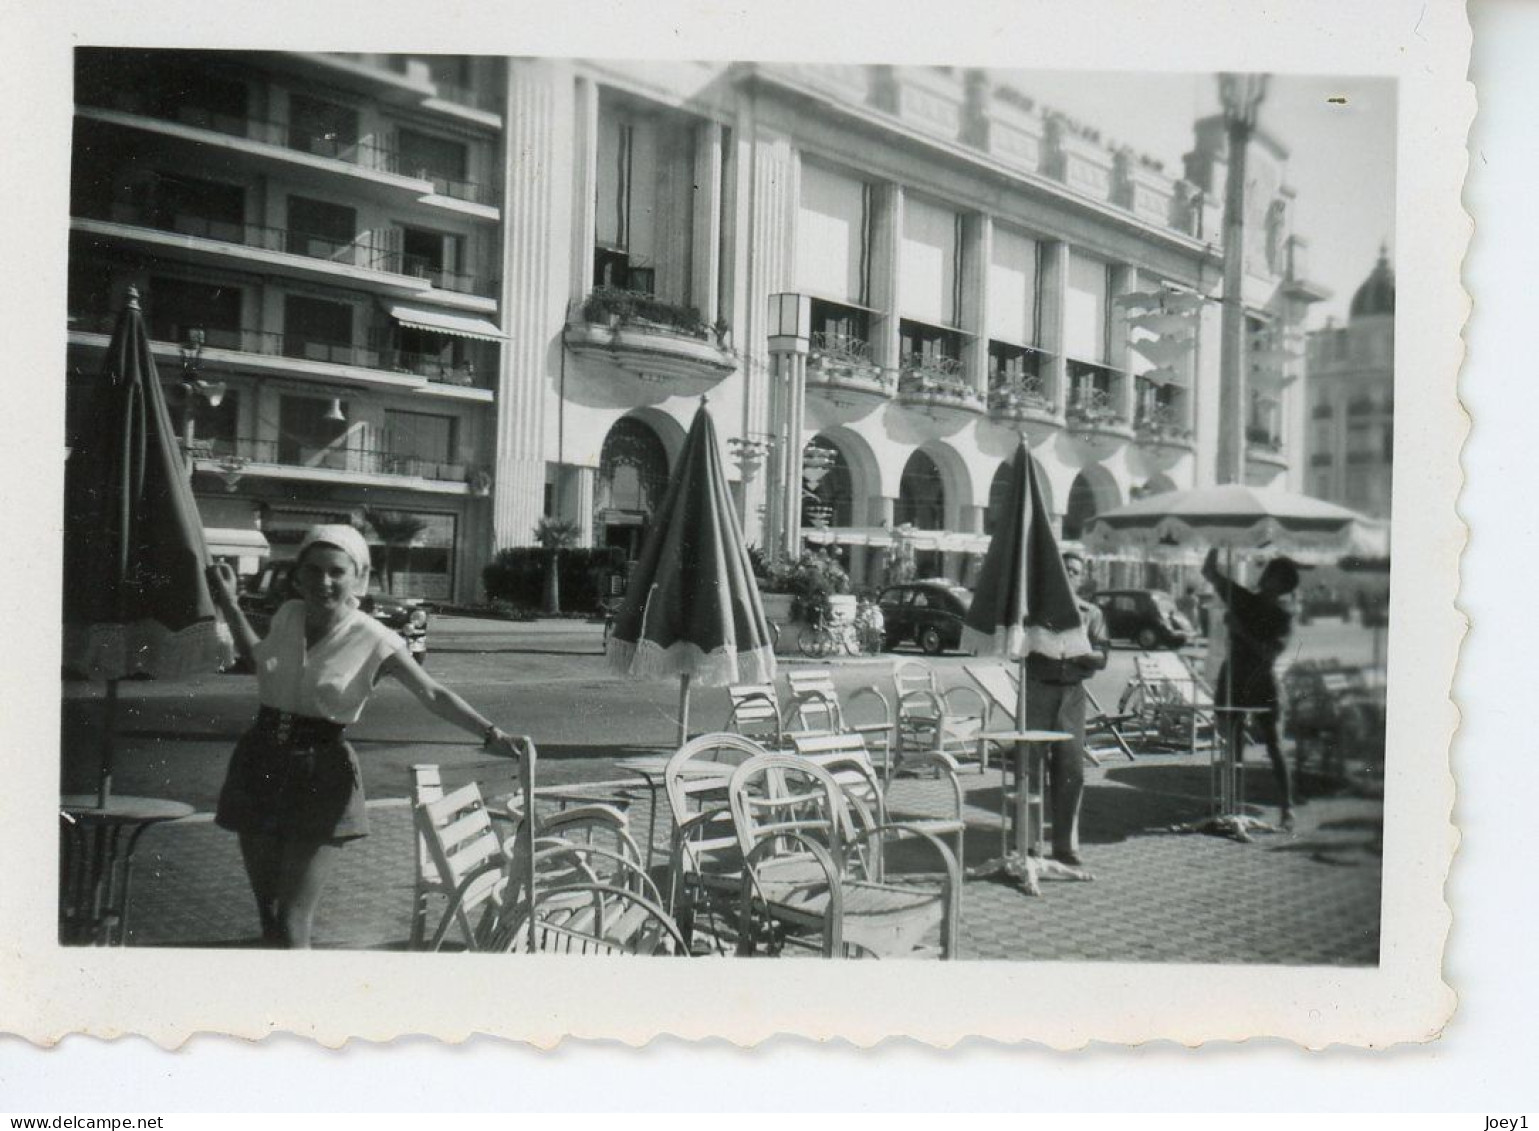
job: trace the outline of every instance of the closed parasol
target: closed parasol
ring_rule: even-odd
[[[234,658],[229,631],[217,617],[204,574],[207,561],[202,525],[156,371],[136,292],[132,288],[111,340],[100,375],[83,397],[66,468],[63,610],[65,668],[107,682],[106,715],[99,778],[100,805],[105,806],[111,790],[114,715],[118,680],[135,675],[173,678],[212,670]]]
[[[1065,658],[1092,651],[1038,480],[1041,474],[1022,439],[1009,466],[1005,500],[978,576],[963,630],[962,648],[983,655],[999,655],[1017,660],[1021,668],[1017,684],[1016,721],[1021,730],[1015,735],[1017,766],[1026,765],[1027,744],[1067,740],[1068,734],[1026,731],[1027,702],[1026,656],[1030,652]],[[1052,861],[1036,860],[1025,851],[1026,825],[1023,808],[1016,818],[1020,850],[979,870],[983,873],[1004,873],[1021,879],[1029,892],[1036,893],[1038,876],[1081,879],[1089,876]],[[1018,785],[1017,798],[1025,798],[1025,788]]]
[[[768,625],[721,461],[714,426],[703,397],[632,576],[605,651],[612,669],[639,678],[680,676],[679,741],[687,739],[690,683],[708,686],[773,681],[776,663]]]

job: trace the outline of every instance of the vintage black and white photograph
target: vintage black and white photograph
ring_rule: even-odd
[[[1256,73],[1105,74],[936,66],[606,60],[89,47],[76,51],[70,185],[59,937],[65,944],[725,956],[1373,966],[1379,961],[1394,412],[1396,81]]]
[[[27,671],[31,874],[15,967],[53,1032],[304,1032],[324,1042],[487,1031],[547,1043],[566,1036],[804,1036],[1191,1041],[1273,1035],[1317,1043],[1431,1038],[1452,1005],[1441,974],[1456,627],[1458,274],[1456,133],[1457,43],[1392,60],[1351,20],[1334,46],[1289,31],[1268,51],[1087,49],[1072,19],[1056,32],[1077,50],[829,51],[697,34],[673,50],[538,29],[280,38],[158,28],[80,36],[39,64],[38,169],[39,301],[24,307],[40,361],[36,538],[59,587]]]

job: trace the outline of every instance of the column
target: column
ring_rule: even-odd
[[[1108,364],[1119,374],[1116,408],[1123,423],[1130,426],[1135,419],[1136,382],[1132,374],[1129,338],[1129,317],[1127,309],[1117,302],[1118,297],[1136,291],[1140,285],[1137,268],[1125,265],[1113,265],[1110,270],[1108,316],[1110,323],[1110,338]]]
[[[972,336],[964,339],[962,358],[965,378],[969,386],[986,399],[988,392],[988,355],[987,290],[992,240],[992,218],[984,213],[963,216],[963,267],[961,328]]]
[[[785,558],[793,559],[799,556],[801,545],[805,398],[805,380],[807,356],[805,352],[776,351],[777,382],[782,386],[780,397],[785,412],[781,434],[782,466],[785,478],[776,485],[782,492],[780,514],[782,518],[780,549]]]
[[[707,326],[713,326],[720,313],[718,304],[721,236],[721,196],[723,149],[723,128],[715,122],[707,122],[697,127],[694,170],[694,236],[689,303],[699,309]]]
[[[873,321],[870,345],[873,362],[894,372],[899,364],[899,309],[898,282],[900,269],[903,210],[903,190],[898,184],[873,186],[874,214],[872,232],[871,302],[879,313]]]
[[[1041,324],[1038,329],[1038,340],[1045,354],[1043,375],[1046,392],[1057,415],[1063,415],[1067,402],[1067,389],[1064,329],[1068,278],[1068,246],[1064,241],[1046,240],[1040,243],[1040,266],[1038,284],[1041,300],[1039,304]]]
[[[575,521],[579,528],[579,547],[590,548],[595,544],[594,531],[594,495],[596,468],[584,466],[571,466],[566,469],[566,497],[562,511],[563,515]]]
[[[1244,358],[1245,319],[1243,305],[1244,213],[1246,161],[1250,130],[1241,118],[1231,117],[1228,124],[1228,150],[1230,161],[1226,178],[1224,226],[1223,295],[1220,349],[1219,424],[1217,438],[1216,483],[1244,483],[1244,428],[1247,404]]]
[[[566,64],[542,60],[517,60],[509,65],[504,162],[504,258],[500,305],[507,340],[503,344],[496,406],[493,535],[496,547],[530,545],[542,508],[545,462],[543,450],[546,368],[550,345],[564,323],[573,254],[570,245],[573,166],[571,140],[574,82]]]
[[[591,79],[577,78],[574,89],[573,190],[571,205],[573,221],[572,259],[570,271],[569,310],[579,308],[593,287],[596,226],[597,159],[599,123],[599,99],[597,86]]]

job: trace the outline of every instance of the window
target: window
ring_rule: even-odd
[[[1074,252],[1070,254],[1064,326],[1064,342],[1066,355],[1073,360],[1105,366],[1109,356],[1109,268],[1105,262]]]
[[[327,157],[350,157],[354,155],[359,135],[358,115],[355,110],[306,96],[294,94],[289,99],[288,147],[299,151]]]
[[[417,521],[413,525],[421,524],[407,544],[389,544],[378,531],[366,533],[375,574],[390,593],[397,596],[447,600],[451,595],[455,561],[456,519],[453,515],[408,511],[392,511],[391,518]]]
[[[997,226],[993,234],[988,285],[987,331],[991,340],[1022,346],[1035,345],[1038,319],[1038,246],[1036,242]]]
[[[463,182],[467,179],[468,161],[467,147],[462,143],[405,129],[398,131],[397,140],[400,170],[404,174],[436,180]]]
[[[156,181],[156,226],[168,231],[231,242],[244,242],[245,189],[241,186],[167,173],[158,173]]]
[[[155,340],[181,343],[187,341],[190,330],[203,329],[205,345],[216,348],[240,348],[242,294],[240,289],[179,279],[151,277],[145,298],[150,336]]]
[[[297,295],[287,295],[284,300],[284,356],[344,364],[352,360],[353,325],[354,311],[352,305]]]
[[[941,327],[957,327],[961,320],[961,297],[962,261],[961,216],[955,212],[910,198],[904,206],[899,293],[900,314],[905,318]]]
[[[289,196],[287,201],[288,223],[288,250],[294,253],[320,258],[335,258],[353,243],[357,235],[356,211],[351,207],[299,196]]]
[[[280,398],[278,456],[280,463],[299,466],[334,468],[344,468],[348,465],[345,441],[348,431],[346,402],[339,402],[344,420],[329,419],[333,403],[330,399],[286,395]]]
[[[796,235],[796,280],[799,291],[862,307],[869,305],[871,192],[869,184],[804,162],[801,172],[800,202]]]
[[[452,417],[410,412],[387,410],[385,414],[385,450],[394,460],[417,461],[442,464],[455,462],[455,437],[457,421]]]
[[[180,429],[183,435],[191,437],[193,449],[200,455],[220,456],[238,454],[239,390],[226,389],[216,407],[200,394],[195,394],[189,399],[187,388],[179,381],[166,383],[164,387],[168,410],[172,420]]]
[[[402,246],[405,274],[430,279],[437,285],[450,285],[451,278],[459,278],[464,258],[463,236],[418,228],[402,228]]]

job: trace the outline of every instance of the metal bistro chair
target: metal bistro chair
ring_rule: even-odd
[[[781,706],[773,683],[729,685],[727,689],[730,705],[729,715],[723,730],[743,735],[774,748],[783,745],[783,730],[781,720]]]
[[[788,694],[781,722],[784,737],[794,739],[797,733],[808,735],[853,733],[862,736],[868,744],[879,740],[883,773],[890,761],[893,723],[892,700],[875,685],[857,687],[850,695],[851,711],[857,710],[869,700],[874,703],[878,717],[857,722],[846,711],[829,669],[789,670],[786,675]]]
[[[925,831],[903,824],[856,824],[850,804],[833,775],[799,755],[762,754],[737,767],[728,784],[730,810],[744,861],[740,892],[738,954],[752,955],[763,939],[769,954],[801,949],[826,957],[953,957],[956,953],[961,881],[960,866],[943,843]],[[882,839],[898,836],[918,837],[940,856],[942,880],[938,886],[884,882],[874,877],[870,861],[880,856]]]
[[[920,661],[900,661],[893,669],[894,696],[893,702],[894,722],[892,745],[894,756],[888,762],[887,779],[914,764],[909,754],[917,751],[946,753],[959,767],[972,767],[981,773],[984,769],[977,752],[978,734],[989,729],[989,703],[976,688],[960,685],[943,690],[933,668]]]

